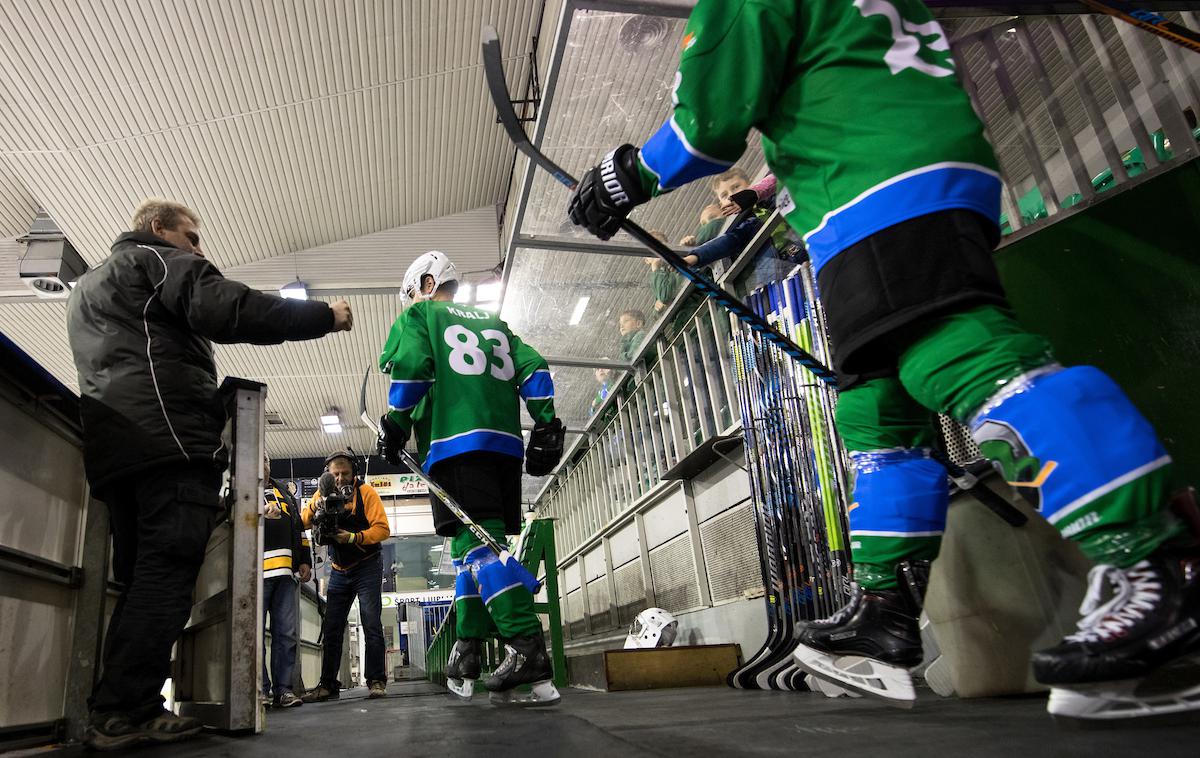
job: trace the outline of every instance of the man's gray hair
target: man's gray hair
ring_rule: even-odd
[[[183,218],[191,220],[196,226],[200,225],[201,219],[195,211],[180,203],[162,198],[152,197],[143,200],[134,212],[131,224],[132,231],[151,232],[153,224],[156,220],[162,227],[168,229],[176,229]]]

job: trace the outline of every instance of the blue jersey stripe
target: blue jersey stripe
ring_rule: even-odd
[[[476,451],[489,451],[513,456],[519,459],[524,455],[522,438],[516,436],[488,430],[479,430],[442,440],[435,441],[431,444],[422,468],[427,472],[438,462],[464,453]]]
[[[678,187],[705,176],[719,173],[729,168],[734,163],[715,160],[687,144],[672,117],[641,148],[640,155],[643,165],[658,177],[660,188],[664,190]]]
[[[429,390],[433,383],[432,381],[393,381],[390,386],[388,400],[390,408],[394,410],[408,410],[416,406]]]
[[[849,203],[828,213],[820,225],[803,236],[816,272],[839,252],[881,230],[906,220],[938,211],[959,208],[973,210],[999,224],[1001,182],[995,171],[970,164],[937,164],[901,175],[870,189]],[[795,203],[804,203],[806,198],[792,198]]]
[[[520,387],[520,395],[522,399],[545,399],[554,397],[554,387],[552,378],[548,370],[536,370],[529,376]]]

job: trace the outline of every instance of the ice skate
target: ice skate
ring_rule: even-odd
[[[1047,711],[1059,718],[1103,720],[1132,718],[1200,710],[1200,552],[1193,548],[1181,553],[1166,547],[1126,570],[1103,564],[1092,569],[1077,631],[1052,648],[1038,652],[1032,659],[1037,681],[1053,686]]]
[[[816,678],[848,692],[880,698],[898,707],[911,708],[916,697],[910,670],[922,661],[922,652],[918,620],[929,564],[906,563],[897,568],[902,589],[868,592],[853,584],[850,601],[829,618],[806,623],[800,630],[800,641],[793,654],[798,666]],[[813,688],[832,697],[839,694],[834,690],[822,686]]]
[[[553,705],[559,702],[561,696],[552,682],[553,672],[551,661],[546,653],[544,641],[540,633],[535,635],[511,638],[504,641],[505,657],[494,673],[485,680],[485,686],[491,693],[491,702],[496,705],[539,706]],[[533,685],[530,692],[517,691],[517,687],[526,684]]]
[[[459,698],[468,701],[473,697],[475,684],[480,675],[481,666],[480,662],[481,640],[475,639],[460,639],[455,642],[445,668],[448,689]]]

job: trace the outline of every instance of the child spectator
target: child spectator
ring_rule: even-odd
[[[699,220],[700,225],[695,233],[684,237],[680,241],[680,246],[693,247],[709,241],[718,235],[724,222],[720,204],[712,203],[702,209]]]
[[[655,256],[643,259],[650,269],[649,286],[655,298],[654,309],[656,313],[661,313],[673,298],[679,287],[680,277],[660,258]],[[665,245],[670,246],[665,234],[658,230],[651,230],[650,234]]]
[[[623,362],[631,362],[645,335],[645,315],[642,311],[635,309],[630,309],[622,312],[619,317],[618,324],[620,336],[620,348],[619,359]]]

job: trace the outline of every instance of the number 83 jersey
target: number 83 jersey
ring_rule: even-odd
[[[426,472],[439,461],[473,451],[490,451],[522,458],[524,451],[519,403],[523,401],[535,423],[554,419],[553,384],[544,357],[520,340],[497,315],[465,305],[441,301],[420,301],[405,310],[394,323],[379,360],[380,371],[390,375],[389,417],[404,429],[415,432],[419,457]]]

